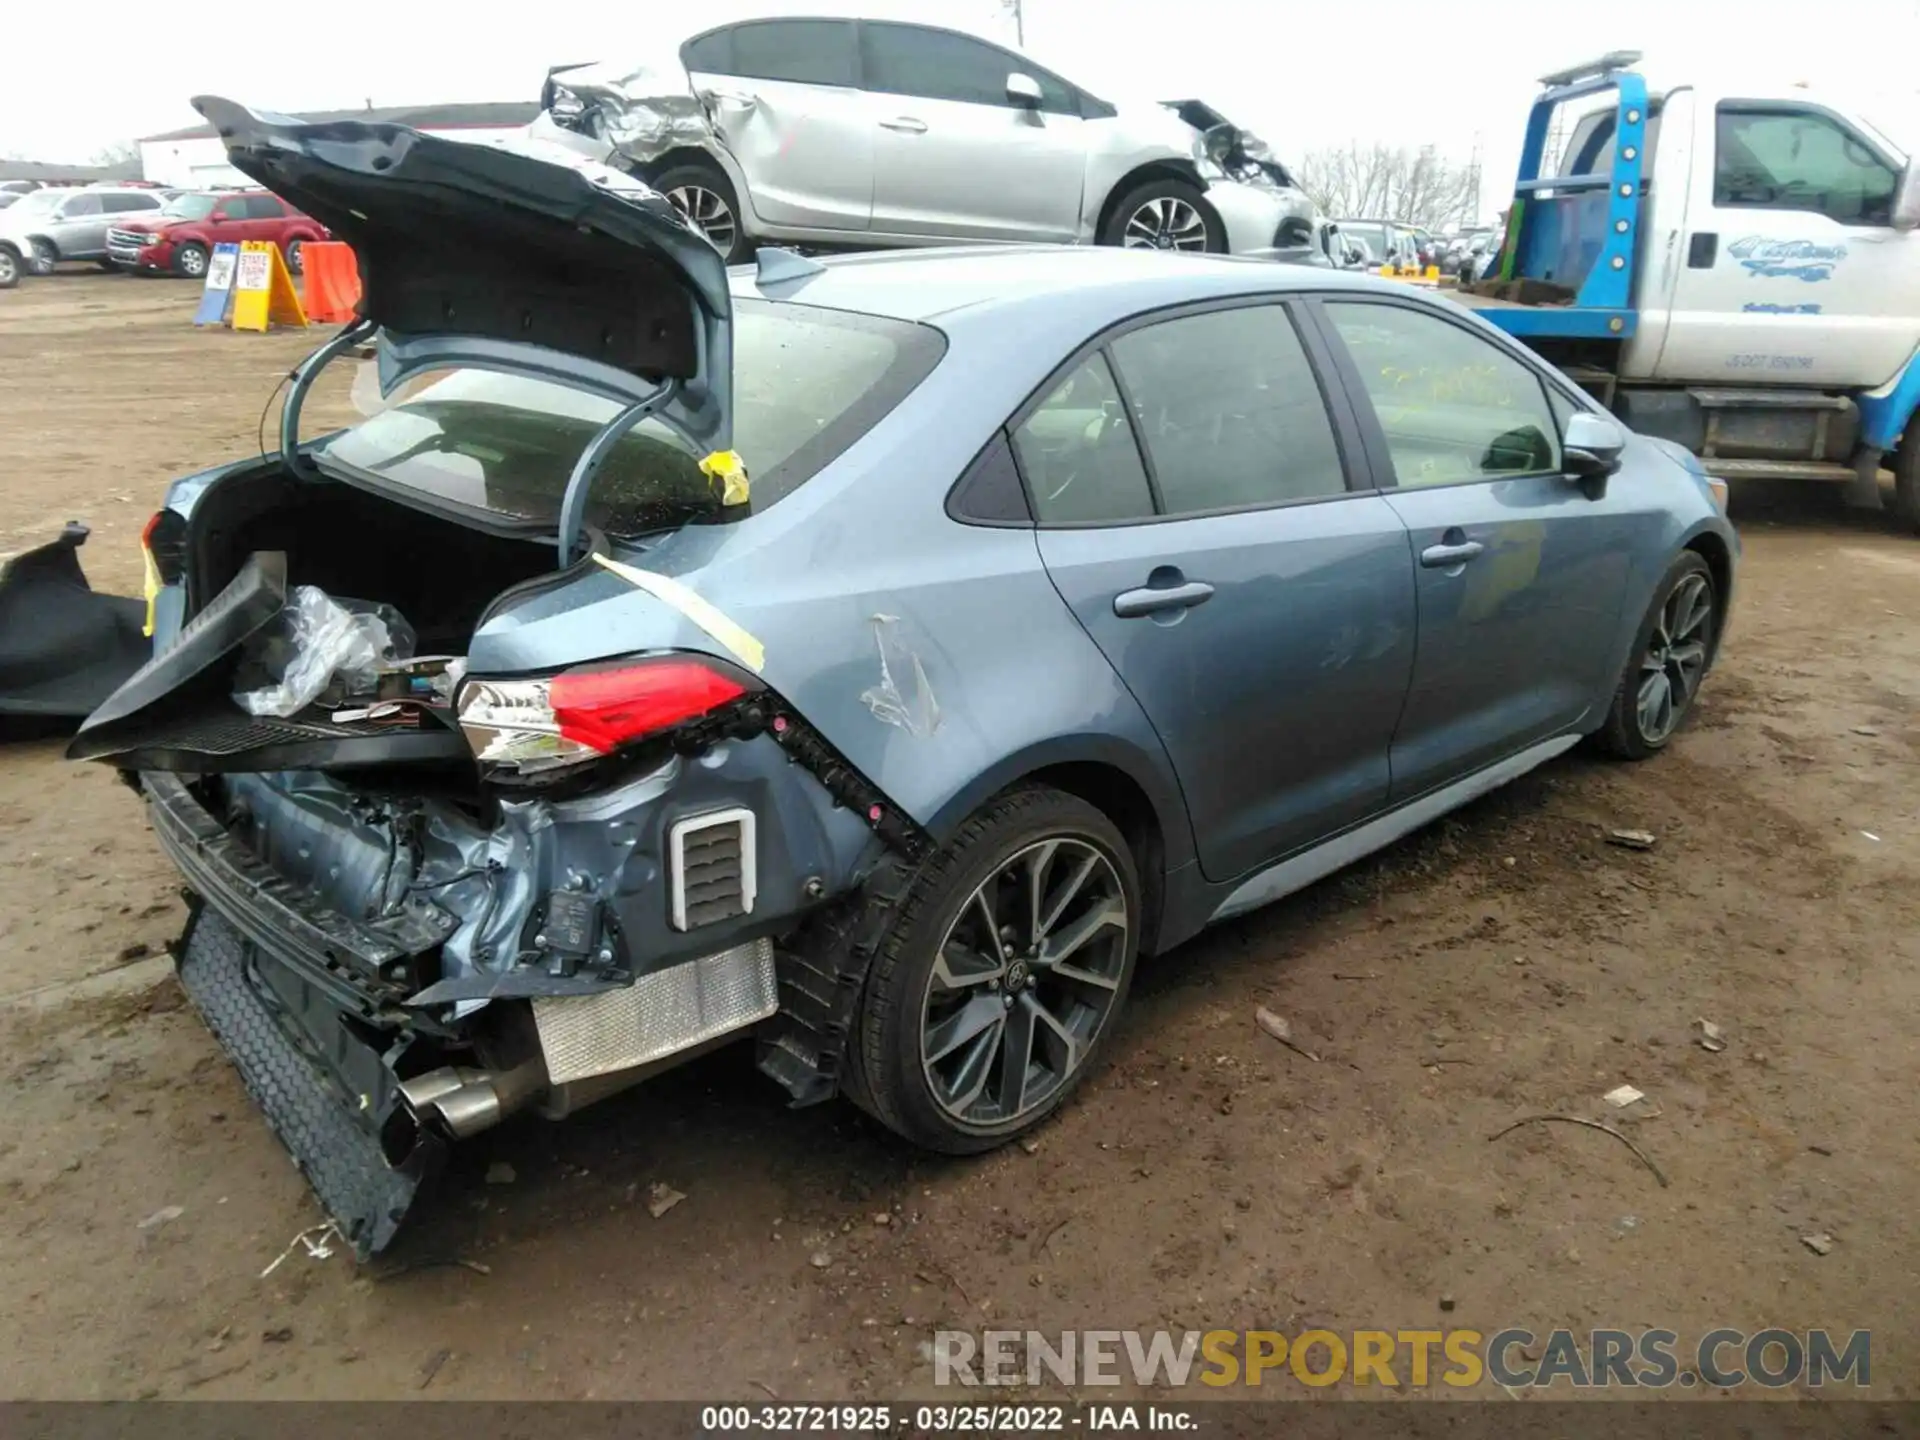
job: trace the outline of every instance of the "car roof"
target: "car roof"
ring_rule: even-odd
[[[739,298],[759,297],[920,322],[950,319],[966,311],[968,320],[1017,309],[1040,314],[1058,308],[1084,312],[1090,299],[1116,317],[1162,306],[1253,293],[1332,288],[1403,290],[1376,279],[1260,260],[1109,247],[1008,245],[934,248],[863,253],[818,259],[816,273],[760,286],[753,266],[735,267],[730,273],[732,293]]]

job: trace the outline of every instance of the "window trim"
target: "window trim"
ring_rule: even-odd
[[[1893,173],[1896,197],[1900,180],[1906,162],[1898,160],[1880,143],[1863,133],[1844,116],[1828,107],[1814,102],[1757,98],[1750,99],[1728,96],[1717,100],[1714,107],[1714,136],[1710,180],[1712,187],[1710,202],[1713,209],[1816,215],[1840,227],[1849,229],[1890,230],[1890,225],[1857,220],[1839,220],[1822,210],[1801,206],[1762,205],[1738,202],[1723,203],[1719,198],[1719,178],[1720,160],[1719,123],[1722,115],[1808,115],[1828,120],[1847,137],[1871,153]]]
[[[1355,410],[1345,392],[1332,356],[1314,328],[1304,303],[1310,296],[1292,290],[1259,292],[1176,304],[1141,312],[1108,326],[1074,350],[1048,373],[1003,423],[1035,529],[1048,530],[1114,529],[1183,522],[1328,503],[1381,494],[1382,487],[1372,483],[1377,473]],[[1216,312],[1270,306],[1280,308],[1283,318],[1293,325],[1327,414],[1346,489],[1329,494],[1143,516],[1123,520],[1049,521],[1043,518],[1011,437],[1066,378],[1095,354],[1102,356],[1119,389],[1129,430],[1156,504],[1163,503],[1147,449],[1142,443],[1130,395],[1109,351],[1110,343],[1135,330],[1179,319]]]
[[[1597,410],[1597,402],[1576,388],[1561,384],[1541,368],[1534,357],[1501,332],[1476,322],[1464,312],[1456,318],[1439,306],[1410,301],[1400,296],[1364,292],[1316,291],[1303,297],[1333,354],[1352,403],[1376,476],[1385,478],[1380,492],[1442,490],[1514,480],[1566,479],[1564,437],[1556,431],[1556,443],[1562,452],[1562,468],[1509,474],[1483,475],[1441,484],[1402,487],[1392,459],[1391,448],[1359,368],[1325,305],[1331,303],[1357,303],[1375,305],[1423,315],[1461,330],[1515,361],[1537,381],[1549,419],[1553,419],[1550,397],[1556,390],[1580,409]]]
[[[923,95],[913,92],[874,89],[866,62],[866,33],[870,27],[932,33],[959,39],[998,55],[1007,63],[1009,73],[1025,73],[1040,82],[1051,79],[1065,91],[1069,103],[1067,109],[1049,110],[1043,106],[1035,113],[1070,118],[1084,118],[1086,94],[1079,86],[1050,70],[987,39],[946,27],[903,20],[863,18],[856,22],[856,71],[859,89],[864,93],[941,103],[979,105],[984,108],[1020,111],[1026,109],[1003,99],[998,102],[961,100],[950,97]]]

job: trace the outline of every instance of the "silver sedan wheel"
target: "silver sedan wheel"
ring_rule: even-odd
[[[1193,205],[1180,198],[1168,196],[1150,200],[1135,210],[1125,226],[1122,239],[1123,248],[1204,251],[1209,247],[1206,220]]]
[[[700,186],[688,185],[673,188],[667,192],[667,198],[684,217],[708,239],[723,256],[731,252],[737,235],[738,222],[726,200],[716,192]]]
[[[1707,577],[1696,573],[1684,575],[1662,604],[1641,662],[1636,717],[1642,739],[1651,746],[1664,742],[1676,729],[1696,695],[1707,664],[1708,645],[1712,634],[1713,595]]]
[[[999,1127],[1045,1107],[1084,1063],[1115,1005],[1126,971],[1130,925],[1126,893],[1116,868],[1101,849],[1082,839],[1062,837],[1034,843],[1013,855],[976,888],[949,926],[931,971],[922,1010],[921,1057],[924,1075],[935,1103],[955,1122],[968,1129]]]

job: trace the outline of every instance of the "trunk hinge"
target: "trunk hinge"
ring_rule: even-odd
[[[321,477],[299,450],[299,420],[306,396],[319,373],[336,357],[359,344],[372,335],[377,327],[370,321],[361,318],[348,325],[304,360],[294,371],[280,419],[280,447],[284,465],[297,478],[310,481]]]
[[[665,381],[653,392],[620,412],[599,431],[578,458],[569,477],[560,508],[557,544],[559,568],[566,569],[575,559],[575,543],[583,524],[587,496],[597,472],[615,444],[650,414],[673,399],[681,388],[681,380],[674,378]]]

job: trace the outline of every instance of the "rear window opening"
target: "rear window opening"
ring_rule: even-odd
[[[620,412],[620,404],[544,379],[471,369],[454,371],[328,441],[316,454],[322,466],[346,478],[532,527],[553,528],[573,464],[598,431]],[[750,506],[726,511],[726,519],[763,510],[808,481],[894,408],[937,365],[946,345],[939,331],[916,323],[785,303],[745,300],[736,303],[733,328],[734,448],[752,477]],[[587,525],[626,538],[721,516],[719,497],[695,456],[665,424],[648,419],[617,443],[594,480],[586,508]]]

